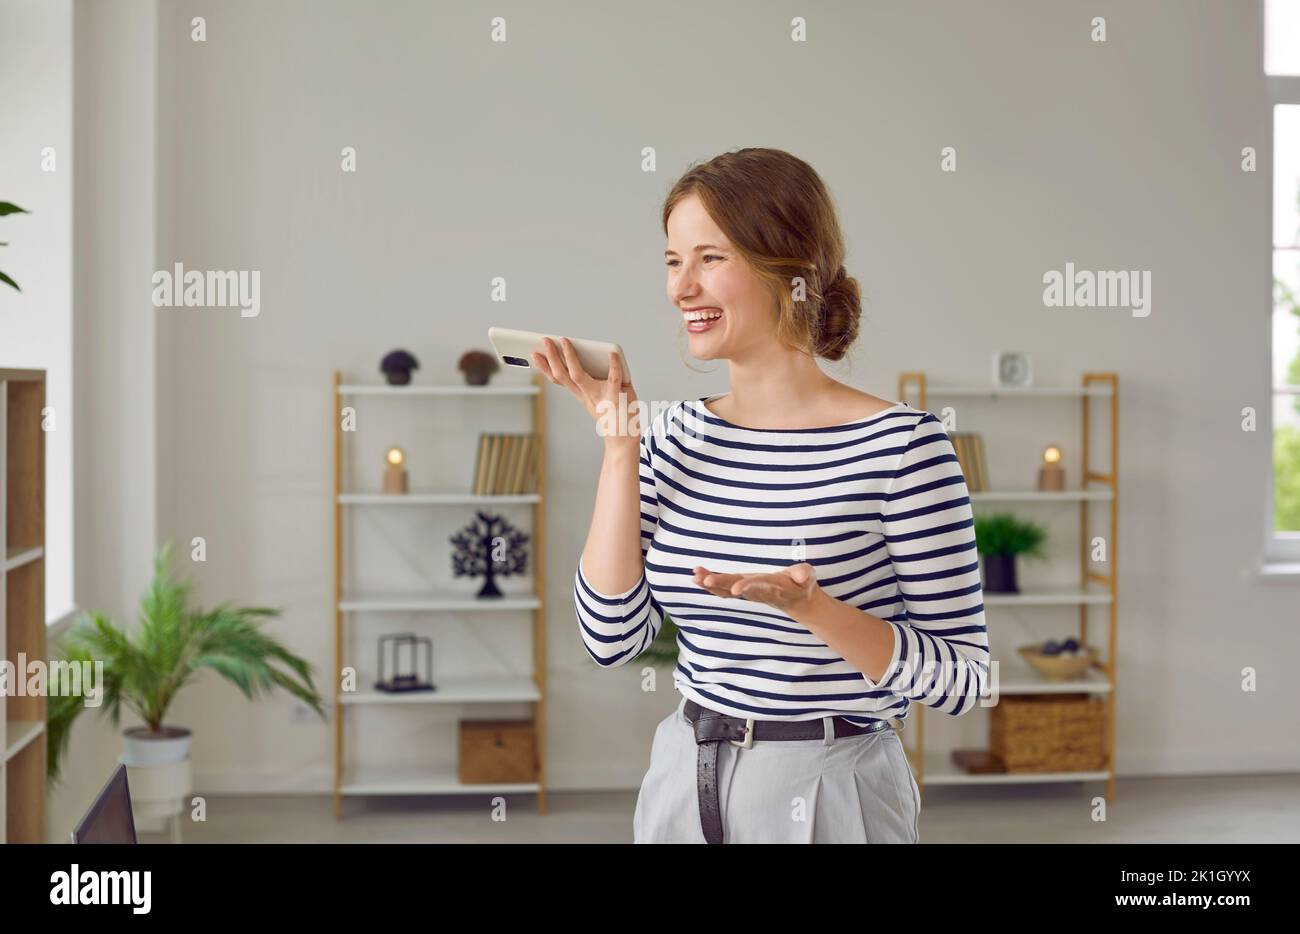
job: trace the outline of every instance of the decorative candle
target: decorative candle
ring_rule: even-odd
[[[1061,463],[1062,453],[1059,447],[1055,445],[1050,445],[1043,451],[1043,463],[1039,470],[1038,481],[1038,491],[1065,491],[1065,471]]]
[[[404,453],[400,447],[394,446],[387,451],[386,457],[387,465],[384,473],[383,484],[383,493],[403,494],[408,492],[408,474],[404,466]]]

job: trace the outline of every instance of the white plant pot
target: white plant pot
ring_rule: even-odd
[[[122,763],[128,766],[142,766],[161,765],[183,761],[189,757],[192,735],[188,728],[165,726],[157,733],[150,733],[146,727],[134,727],[123,731],[123,748]]]
[[[170,818],[178,822],[183,819],[184,812],[192,791],[191,759],[187,757],[177,762],[147,765],[133,765],[123,762],[127,767],[127,780],[131,799],[133,818],[137,833],[162,833],[165,829],[166,821]],[[179,823],[174,828],[174,841],[179,843]]]

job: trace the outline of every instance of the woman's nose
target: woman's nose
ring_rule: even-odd
[[[697,286],[694,273],[688,266],[682,266],[670,287],[670,293],[675,303],[680,304],[683,300],[697,293]]]

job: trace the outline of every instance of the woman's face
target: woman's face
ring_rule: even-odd
[[[688,195],[673,208],[667,223],[668,241],[665,257],[667,268],[667,295],[684,319],[691,354],[698,359],[735,358],[749,349],[775,340],[778,304],[763,283],[714,222],[696,195]],[[694,321],[697,316],[707,320]]]

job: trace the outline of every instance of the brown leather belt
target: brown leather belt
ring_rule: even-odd
[[[692,725],[697,746],[697,778],[699,809],[702,828],[707,844],[724,843],[719,798],[717,761],[719,744],[724,741],[743,748],[751,748],[755,740],[825,740],[823,719],[801,720],[760,720],[728,716],[688,699],[683,706],[683,714]],[[836,715],[833,719],[835,737],[852,736],[892,729],[892,721],[886,720],[870,726],[859,726]]]

